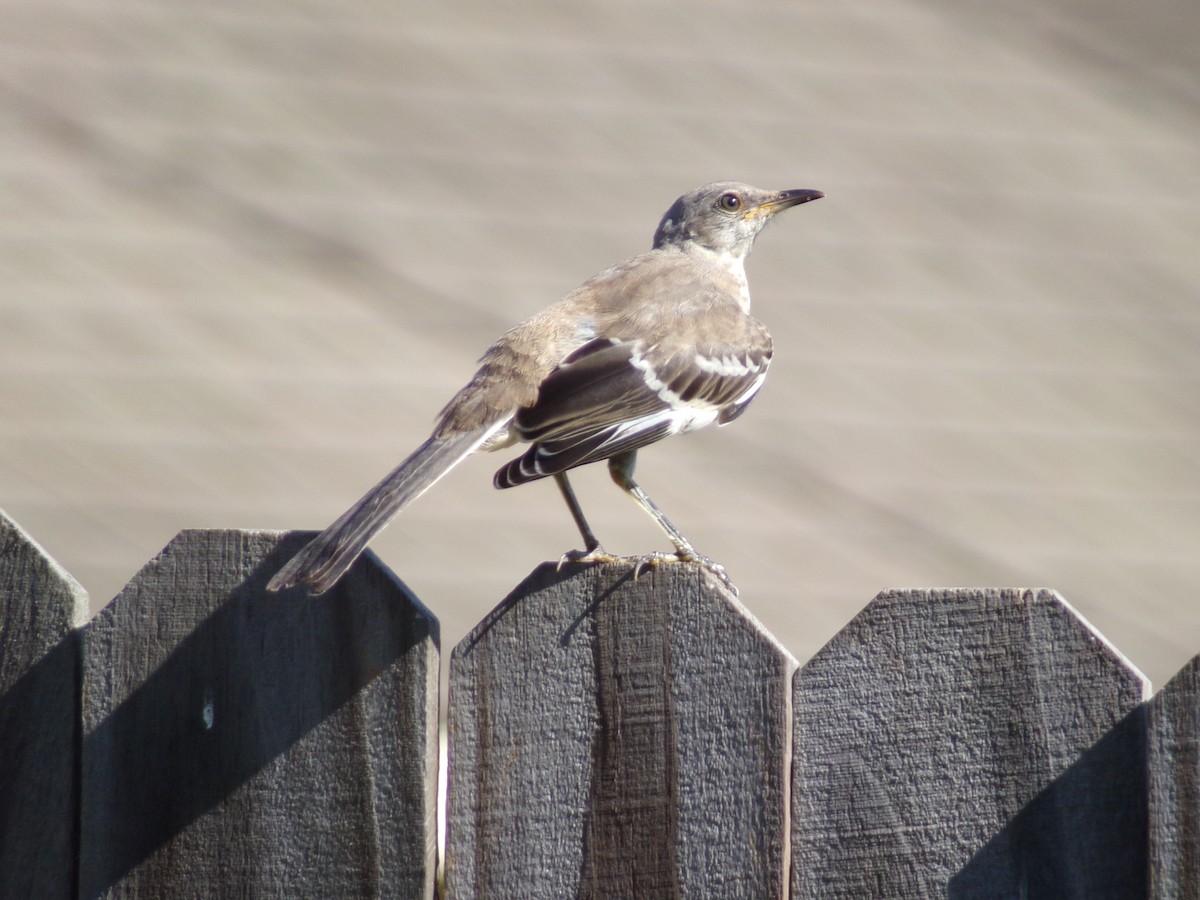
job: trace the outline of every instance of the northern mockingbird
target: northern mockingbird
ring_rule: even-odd
[[[570,468],[607,459],[612,479],[656,520],[676,548],[675,557],[650,553],[638,565],[672,558],[701,562],[732,587],[722,567],[700,555],[633,480],[636,451],[669,435],[732,421],[744,411],[763,383],[772,354],[772,342],[766,327],[751,315],[744,261],[761,229],[780,211],[824,196],[817,190],[764,191],[735,181],[703,186],[678,198],[659,223],[651,250],[599,273],[552,306],[508,331],[482,355],[480,369],[440,413],[431,437],[283,567],[269,582],[270,591],[305,584],[315,594],[330,588],[393,517],[474,450],[494,451],[523,441],[529,448],[494,474],[495,487],[506,488],[553,475],[584,540],[584,551],[568,553],[563,559],[593,560],[607,557],[585,519],[565,474]]]

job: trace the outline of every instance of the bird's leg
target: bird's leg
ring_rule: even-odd
[[[678,558],[690,561],[699,557],[692,545],[666,517],[640,486],[632,478],[636,460],[636,451],[629,451],[609,459],[609,469],[611,477],[618,486],[633,498],[636,503],[651,516],[667,535],[676,548]]]
[[[612,457],[609,461],[609,472],[615,483],[623,490],[645,511],[649,514],[667,535],[676,549],[676,560],[701,563],[736,596],[738,592],[723,566],[711,559],[698,553],[691,544],[669,520],[632,477],[636,461],[636,449]],[[635,579],[643,567],[655,565],[671,558],[662,554],[654,553],[641,557],[635,567],[634,574]]]
[[[582,562],[603,561],[611,558],[601,546],[590,527],[585,517],[565,472],[560,472],[553,475],[583,539],[585,547],[584,551],[569,551],[560,558],[559,567],[569,561]]]

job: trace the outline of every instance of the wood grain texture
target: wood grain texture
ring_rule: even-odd
[[[789,684],[796,662],[700,567],[675,563],[644,572],[635,583],[628,563],[597,566],[540,567],[455,648],[451,661],[448,889],[450,897],[782,897],[786,887],[790,737]]]
[[[1058,896],[1125,899],[1145,896],[1144,680],[1053,591],[961,590],[882,593],[798,673],[795,686],[794,898],[926,897],[979,898]]]
[[[1155,900],[1200,897],[1200,660],[1200,656],[1192,659],[1149,703],[1149,806],[1151,897]]]
[[[438,635],[436,619],[370,556],[360,561],[336,589],[321,597],[263,591],[268,577],[312,535],[230,531],[183,531],[84,631],[81,896],[143,896],[430,897],[434,879]]]
[[[78,713],[79,654],[76,626],[86,617],[87,594],[14,522],[0,510],[0,897],[66,898],[74,896],[77,846],[79,722]]]

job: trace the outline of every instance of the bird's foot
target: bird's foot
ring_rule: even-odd
[[[633,581],[637,581],[642,571],[648,568],[654,568],[663,563],[670,563],[679,561],[681,558],[676,555],[656,551],[637,557],[632,557],[633,565]]]
[[[584,564],[595,563],[609,563],[619,559],[598,545],[589,550],[569,550],[561,556],[556,567],[556,571],[560,571],[567,563],[580,563]]]
[[[726,569],[723,565],[708,557],[693,551],[689,554],[679,554],[678,558],[682,561],[697,563],[711,574],[736,598],[739,594],[738,589],[728,574]]]
[[[724,566],[709,558],[693,551],[681,551],[674,554],[655,552],[635,558],[633,574],[635,582],[643,570],[656,567],[660,565],[681,562],[698,564],[710,573],[736,598],[739,594],[738,589],[729,576]]]
[[[681,562],[698,564],[712,575],[736,598],[739,594],[738,589],[729,576],[724,566],[708,557],[692,551],[679,551],[672,553],[657,551],[635,557],[623,557],[612,554],[598,546],[590,550],[571,550],[561,555],[555,570],[560,571],[567,564],[610,563],[625,560],[633,563],[633,578],[635,582],[644,571],[665,564],[672,564]]]

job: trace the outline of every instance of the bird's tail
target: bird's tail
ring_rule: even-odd
[[[432,436],[333,523],[296,554],[268,583],[267,590],[278,591],[305,583],[313,594],[320,594],[332,587],[363,551],[371,539],[389,523],[391,519],[503,426],[503,421],[481,429],[444,436]]]

